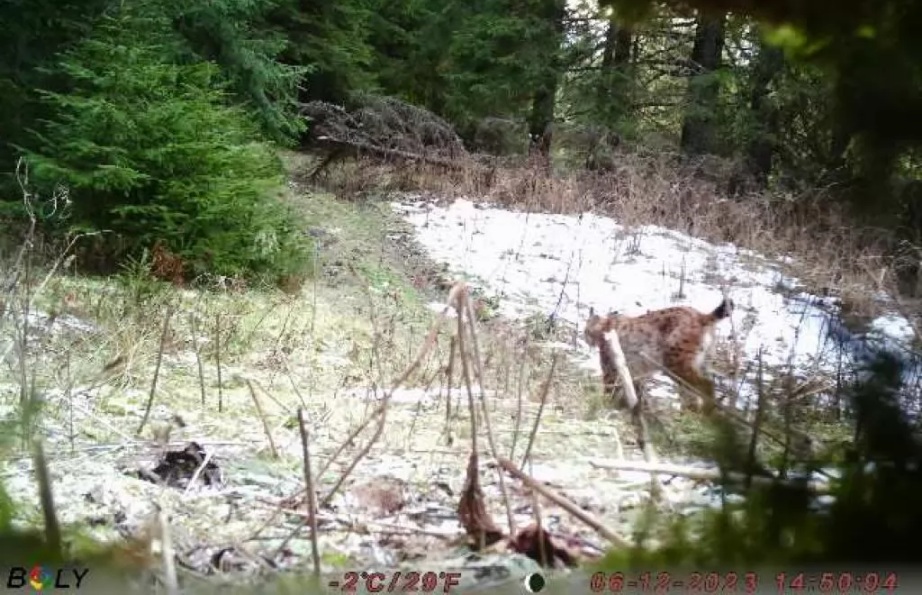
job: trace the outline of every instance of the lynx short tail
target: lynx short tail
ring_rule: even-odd
[[[721,303],[711,314],[716,320],[720,320],[729,317],[732,311],[734,306],[733,301],[729,298],[725,298]]]

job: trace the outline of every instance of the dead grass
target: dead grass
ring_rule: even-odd
[[[836,295],[849,315],[858,322],[848,328],[860,330],[860,322],[882,314],[881,295],[895,295],[896,267],[907,264],[891,257],[893,244],[881,231],[864,228],[821,190],[813,196],[754,194],[731,199],[721,195],[718,184],[677,165],[671,155],[644,156],[620,154],[613,172],[559,171],[549,175],[545,169],[524,164],[485,166],[471,162],[459,171],[419,164],[390,165],[363,161],[342,163],[330,169],[325,184],[344,193],[423,192],[427,200],[445,201],[460,197],[492,203],[515,210],[571,214],[590,212],[611,217],[629,229],[652,224],[716,243],[731,243],[738,247],[741,261],[760,254],[774,260],[786,272],[802,281],[807,292]],[[787,399],[795,400],[795,423],[835,443],[846,438],[840,419],[817,395],[838,395],[843,387],[824,384],[819,374],[776,368],[765,372],[769,378],[763,388],[768,409],[779,409]],[[562,400],[586,419],[612,418],[611,405],[584,372],[570,371]],[[658,445],[671,454],[697,450],[695,445],[708,443],[711,436],[693,420],[662,411]],[[738,349],[749,331],[745,322],[735,331],[737,343],[720,345],[714,362],[731,397],[741,382],[752,382],[753,362],[745,361]],[[496,361],[500,383],[506,386],[526,366],[516,358],[517,346],[507,346],[506,353],[517,365]],[[904,299],[898,310],[910,320],[919,315],[916,305]],[[766,423],[776,426],[782,423],[779,413]]]
[[[520,210],[559,213],[594,213],[610,216],[625,226],[658,225],[716,243],[728,243],[778,259],[816,292],[832,291],[866,314],[874,314],[873,294],[894,282],[895,261],[886,259],[890,245],[884,232],[862,228],[844,209],[819,190],[814,197],[756,194],[730,199],[721,195],[717,183],[692,175],[692,171],[675,166],[675,159],[667,154],[649,157],[620,153],[615,170],[604,173],[581,171],[547,174],[543,168],[521,165],[485,166],[473,163],[457,171],[419,164],[388,165],[375,162],[347,162],[331,167],[324,184],[346,195],[385,191],[423,191],[437,201],[463,196]]]

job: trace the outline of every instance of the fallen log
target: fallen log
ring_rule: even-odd
[[[633,461],[590,459],[589,462],[594,468],[643,472],[655,475],[668,475],[679,476],[700,481],[719,481],[722,476],[720,471],[716,469],[706,469],[697,467],[668,464]],[[805,482],[794,480],[754,475],[750,478],[754,484],[771,485],[778,483],[791,487],[803,486],[810,492],[817,495],[828,494],[831,490],[831,486],[826,482],[812,480]],[[726,472],[726,477],[735,482],[744,482],[747,477],[744,473],[732,472]]]

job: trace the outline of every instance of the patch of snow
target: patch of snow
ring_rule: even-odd
[[[452,388],[448,390],[416,388],[398,388],[391,394],[391,402],[397,403],[412,404],[436,405],[446,395],[452,399],[468,398],[467,388]],[[344,395],[353,398],[379,401],[384,399],[388,391],[380,389],[375,391],[369,388],[358,388],[343,391]],[[471,388],[474,399],[483,396],[490,397],[495,396],[495,391],[483,391],[474,383]]]
[[[834,370],[851,345],[843,345],[842,336],[852,337],[834,317],[838,299],[809,295],[799,281],[784,274],[779,263],[753,252],[729,244],[717,245],[657,226],[624,227],[611,219],[590,213],[574,215],[514,212],[460,198],[444,206],[420,202],[391,204],[415,229],[417,239],[431,257],[484,291],[498,296],[498,313],[517,320],[536,314],[555,317],[581,328],[590,308],[632,315],[675,305],[687,305],[710,312],[721,302],[723,286],[735,304],[731,325],[723,321],[717,328],[718,339],[729,339],[734,329],[745,361],[754,361],[760,356],[766,368],[789,365],[801,370]],[[897,344],[911,336],[911,325],[901,316],[888,315],[875,320],[872,327]],[[596,359],[579,336],[579,347],[572,354],[579,366],[601,373]],[[748,394],[743,393],[739,406],[745,406]],[[667,386],[673,382],[661,374]]]
[[[87,333],[95,332],[99,329],[94,325],[69,314],[61,314],[57,316],[52,320],[50,315],[43,312],[34,311],[30,311],[27,318],[29,326],[47,326],[51,323],[69,330]]]
[[[871,328],[885,336],[893,339],[900,343],[908,343],[914,338],[915,334],[912,325],[904,317],[890,314],[875,318],[870,324]]]
[[[441,314],[446,308],[446,304],[443,302],[431,302],[427,304],[427,308],[433,312],[437,314]],[[451,318],[455,318],[457,315],[455,308],[449,306],[447,310],[446,317]]]

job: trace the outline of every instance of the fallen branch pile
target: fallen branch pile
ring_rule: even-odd
[[[449,123],[433,113],[394,98],[359,93],[353,99],[350,106],[346,107],[319,101],[310,102],[302,107],[302,113],[309,121],[308,147],[327,154],[312,175],[316,176],[335,160],[364,154],[368,154],[382,159],[425,163],[453,169],[461,169],[468,166],[469,154]]]

